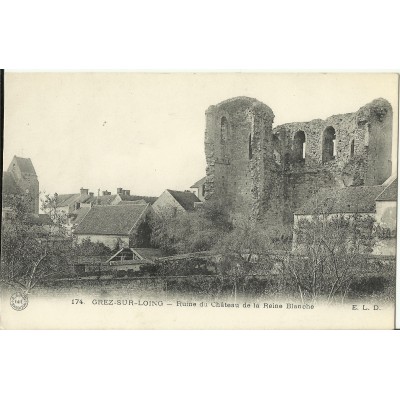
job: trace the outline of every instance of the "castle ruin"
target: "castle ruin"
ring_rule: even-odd
[[[236,97],[209,107],[206,112],[205,150],[207,166],[206,172],[205,195],[206,200],[215,199],[223,201],[232,215],[244,214],[272,225],[289,226],[293,221],[293,212],[321,188],[341,188],[349,186],[370,186],[383,184],[391,174],[392,132],[393,114],[391,104],[381,97],[362,107],[357,112],[330,116],[327,120],[316,119],[308,122],[288,123],[273,128],[274,113],[267,105],[253,98],[245,97]]]

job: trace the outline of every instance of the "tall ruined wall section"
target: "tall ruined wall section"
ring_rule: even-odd
[[[233,215],[240,214],[256,218],[266,217],[268,210],[272,210],[270,218],[275,220],[281,216],[278,205],[282,190],[281,168],[274,162],[272,144],[272,125],[274,116],[272,111],[269,107],[255,99],[244,97],[237,97],[208,108],[206,115],[205,149],[207,165],[206,192],[206,200],[220,200]]]
[[[393,115],[390,103],[383,99],[377,99],[363,107],[355,113],[335,115],[323,120],[318,119],[309,122],[291,123],[279,126],[274,129],[276,156],[282,160],[286,217],[286,223],[291,223],[292,213],[317,191],[324,187],[338,187],[382,184],[391,174],[392,124]]]
[[[206,114],[205,150],[207,164],[205,188],[205,199],[221,201],[226,208],[232,215],[239,214],[265,221],[269,225],[291,226],[293,221],[293,212],[321,188],[367,185],[381,185],[391,174],[392,123],[393,115],[390,103],[383,99],[375,100],[353,113],[332,116],[324,120],[318,119],[308,122],[290,123],[278,126],[272,130],[274,115],[269,107],[255,99],[246,97],[237,97],[209,107]]]

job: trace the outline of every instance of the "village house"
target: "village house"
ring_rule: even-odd
[[[374,218],[377,241],[374,245],[373,254],[388,255],[395,255],[396,251],[396,217],[397,195],[397,178],[390,178],[383,185],[367,186],[355,186],[338,189],[321,189],[301,207],[294,212],[294,229],[295,231],[300,221],[305,219],[310,221],[314,217],[323,215],[330,219],[339,216],[345,216],[353,219],[356,215],[364,217],[369,216]],[[296,236],[293,239],[293,247],[296,248]]]
[[[159,249],[151,248],[135,248],[123,247],[119,249],[111,256],[102,255],[98,256],[77,256],[74,263],[74,271],[80,275],[86,273],[105,275],[128,276],[147,272],[146,267],[152,266],[157,259],[164,256],[163,252]]]
[[[89,192],[89,189],[80,188],[80,193],[70,194],[57,194],[57,206],[58,210],[66,214],[70,214],[83,207],[90,207],[95,205],[99,205],[103,206],[107,205],[128,204],[131,202],[146,204],[153,204],[157,198],[148,196],[131,195],[130,190],[126,190],[122,188],[117,188],[117,194],[112,194],[108,190],[102,191],[101,195],[95,196],[93,192]]]
[[[398,186],[397,177],[391,181],[383,192],[376,198],[375,209],[375,216],[377,224],[381,231],[380,233],[381,239],[374,248],[376,253],[395,255],[396,251],[397,223],[397,204]]]
[[[59,213],[63,213],[66,217],[65,227],[68,233],[72,234],[74,230],[88,213],[91,207],[96,206],[124,205],[135,204],[153,204],[157,198],[148,196],[131,195],[130,190],[126,190],[122,188],[117,188],[117,193],[112,195],[110,191],[104,190],[96,197],[93,192],[89,192],[89,189],[81,188],[80,193],[70,194],[56,194],[57,198],[57,209]]]
[[[80,208],[81,205],[86,203],[89,199],[94,197],[93,192],[89,193],[89,189],[81,188],[79,193],[69,194],[55,194],[56,200],[56,205],[58,211],[67,215],[76,210]]]
[[[203,202],[205,199],[206,181],[206,177],[203,177],[203,178],[193,184],[190,188],[192,192],[193,193],[197,196],[199,200]]]
[[[190,212],[194,211],[196,203],[200,203],[199,199],[196,195],[189,191],[178,191],[166,189],[154,203],[153,206],[154,211],[158,216],[163,217],[172,217],[180,213]]]
[[[151,230],[149,224],[149,220],[152,214],[151,205],[147,204],[132,204],[128,205],[93,206],[75,229],[74,233],[79,243],[88,238],[93,242],[100,242],[111,248],[120,247],[129,247],[140,246],[145,247],[149,245]]]

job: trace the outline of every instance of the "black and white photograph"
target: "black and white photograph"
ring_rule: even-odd
[[[2,189],[1,292],[3,328],[194,329],[318,329],[362,328],[394,329],[396,253],[398,74],[332,74],[63,72],[4,72],[2,79],[4,95],[4,136]],[[46,308],[46,317],[36,318]]]

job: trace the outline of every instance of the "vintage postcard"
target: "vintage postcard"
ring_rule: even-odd
[[[1,80],[3,119],[2,227],[0,285],[0,329],[395,329],[397,209],[397,169],[399,82],[398,74],[137,73],[123,72],[4,72]]]

